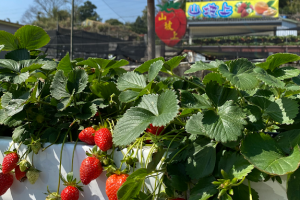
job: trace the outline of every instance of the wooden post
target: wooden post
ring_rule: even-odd
[[[70,42],[70,58],[72,61],[73,57],[73,31],[74,15],[74,0],[72,0],[72,4],[71,19],[71,27]]]
[[[155,58],[155,9],[154,0],[147,0],[147,12],[148,30],[148,43],[147,48],[148,56],[148,60]]]

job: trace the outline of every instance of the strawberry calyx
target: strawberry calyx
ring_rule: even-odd
[[[123,170],[118,169],[114,169],[112,168],[108,170],[107,169],[106,177],[109,177],[114,174],[120,175],[123,174],[128,174],[129,172],[129,170],[127,168]]]
[[[23,172],[29,169],[30,167],[31,169],[31,165],[30,162],[25,159],[24,159],[20,161],[19,160],[18,164],[21,172]]]
[[[47,193],[43,193],[46,195],[47,195],[46,200],[60,200],[61,198],[60,194],[59,194],[56,192],[52,192],[50,191],[48,185],[47,187]]]
[[[159,11],[164,11],[168,13],[174,12],[174,10],[179,9],[181,5],[181,3],[179,2],[174,3],[173,1],[169,1],[171,2],[167,2],[163,5],[158,5],[158,8],[159,6],[161,10]]]
[[[72,186],[76,188],[81,191],[83,191],[83,186],[78,185],[81,183],[81,180],[80,180],[77,182],[76,178],[74,178],[73,172],[68,172],[66,178],[68,179],[65,179],[61,173],[59,174],[60,178],[64,183],[65,186]]]
[[[4,154],[7,155],[11,153],[17,153],[17,150],[15,149],[12,151],[5,151]]]

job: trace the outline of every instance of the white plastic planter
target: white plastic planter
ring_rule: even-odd
[[[0,200],[41,200],[45,199],[47,190],[47,184],[51,192],[57,191],[59,162],[61,145],[53,145],[43,152],[40,151],[38,155],[34,155],[34,164],[37,169],[41,170],[40,177],[36,183],[32,186],[27,180],[21,183],[15,179],[12,186],[4,195],[0,197]],[[276,182],[269,181],[265,183],[255,183],[251,182],[251,186],[258,192],[261,200],[287,200],[286,191],[286,176],[282,176],[283,185]],[[105,191],[105,183],[107,179],[104,172],[99,177],[88,185],[84,186],[84,192],[81,191],[80,200],[86,199],[87,200],[108,200]],[[85,152],[93,147],[80,142],[78,142],[75,152],[73,169],[75,177],[79,180],[79,170],[82,160],[86,158]],[[71,169],[72,155],[74,144],[66,143],[63,150],[62,159],[62,174],[65,176]],[[9,147],[12,142],[10,138],[4,137],[0,137],[0,163],[2,163],[3,158],[3,154]],[[117,165],[118,165],[123,157],[122,152],[115,152],[114,158]],[[145,148],[143,151],[144,160],[149,153],[149,148]],[[24,146],[20,147],[21,154],[25,152]],[[65,188],[61,181],[60,192]],[[154,184],[154,180],[153,183],[147,184],[151,188]],[[29,156],[31,160],[31,153]]]

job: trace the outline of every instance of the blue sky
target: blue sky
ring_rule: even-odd
[[[97,12],[104,21],[111,18],[117,18],[123,22],[127,21],[132,22],[140,15],[142,14],[142,11],[145,7],[148,1],[144,0],[89,0],[97,6]],[[0,20],[5,20],[8,18],[13,22],[21,21],[21,18],[24,12],[28,9],[30,5],[33,5],[33,0],[0,0],[1,5],[0,8]]]

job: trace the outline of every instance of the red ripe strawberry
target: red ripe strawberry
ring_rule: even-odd
[[[249,13],[245,10],[243,10],[241,16],[241,17],[245,17],[249,15]]]
[[[245,3],[243,3],[239,6],[245,9],[247,8],[247,4]]]
[[[102,167],[100,160],[94,157],[89,157],[85,159],[84,159],[81,164],[80,169],[80,178],[83,184],[86,185],[90,183],[90,182],[98,177],[99,177],[103,170]]]
[[[154,126],[151,124],[150,123],[150,128],[147,128],[146,131],[147,132],[151,133],[155,135],[160,135],[163,130],[164,130],[164,126],[158,127]]]
[[[106,128],[103,128],[99,129],[99,130],[95,132],[95,142],[98,147],[103,151],[105,151],[109,150],[112,146],[113,142],[112,141],[112,135],[110,131],[108,131],[110,130]]]
[[[78,200],[79,198],[79,191],[76,187],[72,186],[67,186],[61,193],[61,200]]]
[[[241,6],[239,7],[238,8],[237,12],[239,13],[243,13],[241,12],[245,9]]]
[[[3,174],[5,173],[0,173],[0,196],[1,196],[6,193],[6,191],[10,188],[13,183],[13,175],[11,173]]]
[[[18,154],[15,152],[11,152],[7,154],[4,158],[2,164],[2,173],[5,174],[6,174],[13,170],[17,165],[19,158]]]
[[[117,196],[117,192],[118,190],[123,184],[126,180],[129,175],[127,174],[120,174],[122,175],[113,174],[107,179],[106,184],[106,193],[109,199],[110,200],[118,200]]]
[[[90,145],[94,145],[95,143],[93,133],[94,135],[95,131],[92,127],[87,127],[89,128],[86,128],[80,132],[78,137],[79,137],[80,140]]]
[[[19,167],[18,164],[15,169],[15,175],[17,180],[21,182],[23,182],[26,178],[26,171],[22,172]]]

